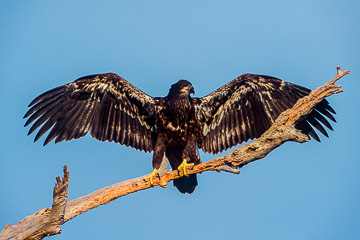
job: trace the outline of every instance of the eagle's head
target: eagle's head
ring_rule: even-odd
[[[192,85],[189,81],[185,80],[179,80],[178,82],[172,85],[169,91],[168,97],[190,97],[190,94],[193,93],[193,94],[195,93],[194,89]]]

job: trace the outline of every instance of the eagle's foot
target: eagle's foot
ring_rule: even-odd
[[[188,176],[187,171],[186,173],[186,168],[190,166],[190,167],[194,166],[194,163],[187,163],[187,160],[184,158],[182,163],[179,165],[178,170],[178,171],[183,173],[184,176]]]
[[[150,181],[150,185],[153,186],[154,186],[153,183],[153,179],[154,177],[158,177],[160,180],[160,176],[157,169],[155,167],[154,170],[148,175],[143,178],[145,181]]]

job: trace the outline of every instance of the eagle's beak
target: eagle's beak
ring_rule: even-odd
[[[190,86],[189,92],[191,95],[191,93],[195,94],[195,90],[194,90],[193,86]]]

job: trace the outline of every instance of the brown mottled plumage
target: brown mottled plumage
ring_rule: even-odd
[[[154,151],[153,158],[153,169],[159,169],[163,159],[168,159],[172,168],[177,169],[184,158],[190,163],[200,164],[198,149],[215,154],[245,141],[259,137],[263,133],[272,125],[281,112],[292,107],[297,100],[309,94],[309,89],[268,76],[249,74],[242,75],[210,94],[201,98],[191,98],[190,94],[195,92],[191,83],[185,80],[181,80],[171,86],[169,93],[166,97],[154,98],[146,94],[119,76],[113,73],[108,73],[82,77],[73,82],[46,92],[35,98],[29,105],[30,109],[23,118],[29,117],[25,126],[35,121],[29,131],[29,135],[42,125],[35,138],[35,142],[50,129],[50,131],[45,140],[44,145],[55,139],[55,143],[79,138],[86,135],[90,131],[91,136],[101,141],[112,141],[147,152]],[[298,123],[296,127],[319,142],[319,139],[312,126],[319,130],[323,135],[328,136],[322,124],[332,130],[331,126],[324,116],[335,121],[331,113],[336,114],[327,101],[323,99],[305,119]],[[196,174],[174,180],[174,185],[183,193],[192,193],[197,185]]]

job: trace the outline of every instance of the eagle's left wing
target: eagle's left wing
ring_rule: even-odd
[[[48,91],[35,98],[29,105],[30,108],[23,118],[29,117],[25,125],[26,126],[34,122],[29,131],[30,134],[42,125],[35,138],[37,140],[50,129],[50,131],[45,140],[44,146],[55,138],[55,143],[78,138],[84,136],[90,131],[91,136],[101,141],[112,141],[141,150],[147,151],[152,151],[155,143],[156,132],[154,112],[155,106],[155,99],[140,90],[116,74],[112,73],[104,73],[106,74],[91,75],[80,78],[73,82]]]
[[[244,74],[208,95],[202,98],[195,99],[198,120],[202,123],[202,139],[198,146],[206,152],[217,153],[227,149],[238,144],[258,137],[268,129],[282,112],[290,108],[301,98],[309,94],[311,90],[294,84],[289,83],[273,77],[253,74]],[[332,130],[331,126],[324,116],[335,122],[335,118],[330,114],[335,112],[329,105],[326,99],[319,103],[307,117],[295,126],[319,142],[319,138],[311,126],[313,126],[326,136],[327,134],[321,123]]]

